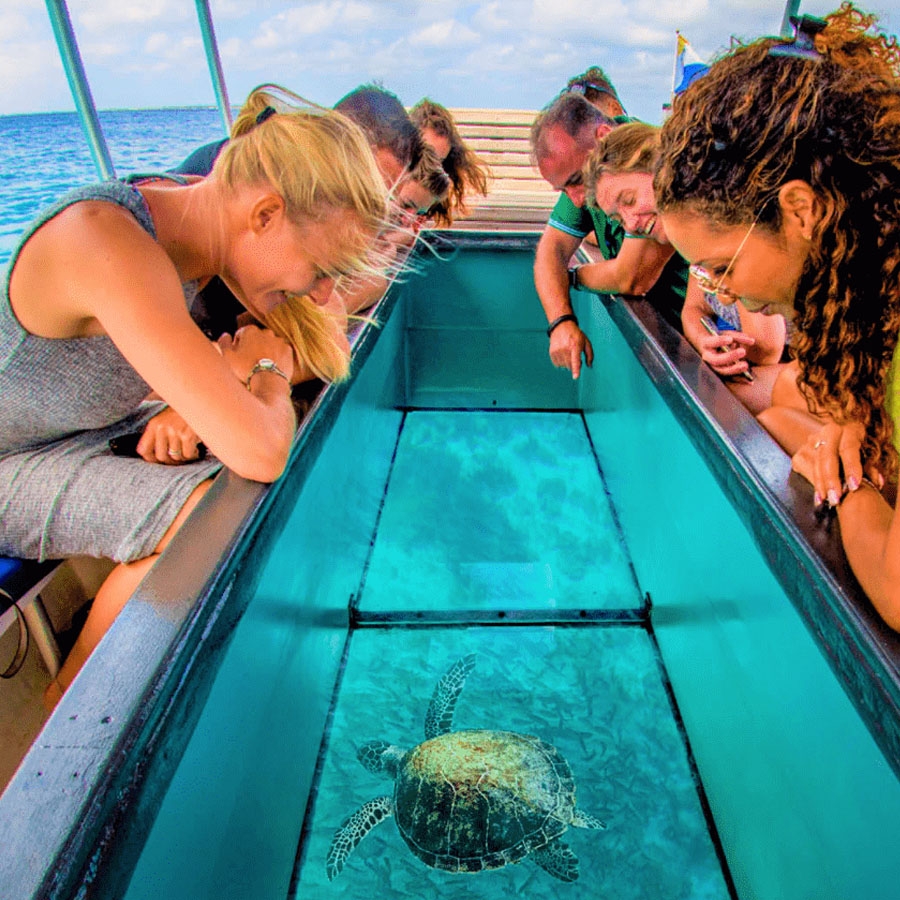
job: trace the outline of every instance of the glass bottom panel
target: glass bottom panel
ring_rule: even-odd
[[[642,603],[621,534],[580,415],[567,413],[414,411],[406,416],[361,597],[361,612],[433,610],[635,609]]]
[[[553,897],[629,900],[726,900],[729,894],[695,784],[688,754],[668,699],[655,646],[642,627],[556,626],[425,629],[367,628],[354,632],[321,768],[315,803],[305,829],[295,893],[298,898],[471,898]],[[454,663],[471,655],[473,663],[454,701],[450,691],[431,701],[437,685]],[[430,701],[448,729],[420,758],[398,756],[424,742]],[[456,854],[499,867],[462,875],[422,862]],[[374,827],[345,821],[368,801],[380,798],[373,815],[389,814]],[[374,739],[399,750],[368,749],[377,761],[364,768],[358,758],[359,749]],[[458,853],[464,845],[449,836],[453,829],[467,832],[466,854]],[[522,740],[529,734],[555,749]],[[586,817],[596,817],[607,825],[603,831]],[[543,821],[540,837],[533,823]]]

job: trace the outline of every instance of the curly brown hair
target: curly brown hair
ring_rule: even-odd
[[[489,167],[466,145],[449,110],[425,97],[410,110],[410,118],[419,129],[429,128],[448,140],[451,150],[442,165],[451,181],[450,194],[446,201],[436,207],[434,217],[439,225],[450,225],[454,217],[467,214],[466,195],[473,193],[483,196],[487,194],[490,175]]]
[[[764,38],[734,50],[714,63],[709,72],[674,101],[671,115],[662,128],[660,154],[654,185],[660,211],[686,210],[704,216],[712,227],[748,224],[759,216],[758,226],[776,234],[782,227],[780,204],[769,202],[783,183],[797,178],[812,186],[823,213],[814,231],[810,252],[795,294],[797,336],[792,345],[800,366],[800,385],[811,407],[818,406],[842,424],[857,420],[865,426],[864,458],[889,474],[897,473],[898,457],[891,443],[894,427],[885,409],[888,373],[900,333],[900,50],[895,39],[875,30],[876,18],[845,1],[813,38],[816,53],[798,54],[780,38]]]

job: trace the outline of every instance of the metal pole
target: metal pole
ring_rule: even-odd
[[[794,38],[794,28],[791,22],[791,17],[795,17],[799,14],[800,0],[787,0],[780,33],[783,38]]]
[[[63,65],[95,166],[101,179],[105,180],[115,178],[115,172],[102,131],[79,52],[65,0],[46,0],[46,5]]]
[[[232,117],[225,83],[217,46],[208,0],[195,0],[199,20],[210,73],[212,79],[218,107],[225,127],[226,133],[230,134],[232,121]]]

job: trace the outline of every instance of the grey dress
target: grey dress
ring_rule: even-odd
[[[27,228],[11,258],[0,304],[0,554],[44,560],[83,554],[129,562],[151,554],[194,489],[222,466],[214,458],[177,467],[144,462],[141,458],[116,457],[108,450],[108,439],[141,429],[165,404],[143,402],[151,390],[107,336],[50,340],[30,334],[17,321],[9,302],[9,278],[22,247],[38,228],[73,203],[89,199],[110,201],[127,209],[153,238],[157,235],[144,199],[135,188],[117,180],[78,189],[66,195]],[[196,284],[184,285],[187,304],[196,292]]]

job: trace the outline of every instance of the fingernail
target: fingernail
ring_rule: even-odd
[[[820,492],[815,492],[814,497],[814,506],[821,506],[822,502],[822,498]]]
[[[839,502],[839,496],[838,492],[833,489],[829,489],[827,497],[828,497],[828,502],[831,507],[836,507]]]
[[[859,486],[859,482],[855,476],[850,476],[847,481],[847,487],[850,492],[853,492],[857,490]]]

